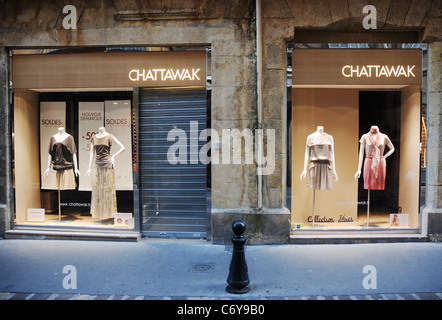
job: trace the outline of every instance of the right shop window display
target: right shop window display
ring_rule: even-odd
[[[299,55],[293,53],[292,121],[291,139],[292,179],[292,230],[307,229],[388,229],[392,230],[407,229],[415,229],[419,227],[419,212],[421,129],[420,85],[414,83],[408,84],[409,79],[397,78],[398,82],[385,84],[382,80],[377,83],[354,82],[350,85],[337,82],[331,85],[314,83],[298,83],[295,76],[297,70],[295,60]],[[302,56],[301,63],[305,64]]]

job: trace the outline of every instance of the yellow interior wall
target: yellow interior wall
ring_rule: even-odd
[[[16,223],[20,224],[26,222],[28,208],[41,208],[40,193],[39,129],[39,120],[38,93],[25,89],[15,91],[14,102],[14,137],[15,169],[16,213]]]
[[[416,85],[412,85],[406,87],[401,90],[401,99],[402,103],[401,110],[401,138],[399,182],[399,206],[402,207],[402,213],[409,214],[409,227],[418,227],[419,198],[420,184],[420,109],[420,86]]]
[[[353,225],[357,220],[357,183],[354,178],[358,163],[359,134],[358,130],[359,116],[359,97],[358,90],[352,89],[329,89],[317,88],[313,89],[294,88],[292,92],[292,130],[291,134],[292,158],[292,224],[307,223],[307,218],[312,215],[313,205],[313,189],[307,188],[307,177],[301,181],[300,176],[303,170],[307,135],[316,131],[317,126],[323,126],[325,132],[333,136],[334,142],[336,169],[338,176],[338,182],[333,181],[333,190],[315,191],[315,214],[321,217],[334,217],[334,226],[344,225],[349,226],[349,222],[341,223],[337,222],[342,214],[347,218],[353,218]]]

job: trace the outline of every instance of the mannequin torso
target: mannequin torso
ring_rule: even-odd
[[[52,139],[56,140],[54,144],[66,144],[70,145],[69,150],[72,154],[73,167],[75,175],[79,177],[80,173],[77,166],[76,150],[75,143],[72,136],[65,131],[64,127],[59,127],[57,133],[52,136],[50,144],[50,149],[53,142]],[[48,176],[50,171],[51,165],[53,159],[50,151],[50,154],[48,158],[48,167],[46,171],[44,173],[45,176]],[[71,141],[67,140],[70,137]]]
[[[104,127],[100,127],[99,129],[99,133],[95,135],[98,138],[102,138],[108,135],[109,134]]]
[[[332,136],[324,132],[324,126],[317,126],[317,130],[311,134],[307,138],[307,142],[305,154],[304,165],[304,169],[300,176],[301,180],[306,177],[307,172],[307,168],[309,161],[313,160],[320,160],[324,159],[329,161],[332,168],[333,178],[334,176],[335,181],[338,181],[338,177],[335,169],[334,148],[334,144]],[[327,147],[326,150],[322,147]],[[312,149],[316,148],[317,150]],[[317,159],[317,155],[319,158]],[[318,152],[311,152],[316,151]]]
[[[355,175],[355,179],[360,179],[364,155],[372,158],[373,154],[373,150],[377,150],[379,154],[378,157],[383,159],[383,161],[393,153],[395,149],[391,141],[387,135],[380,132],[378,126],[374,125],[370,127],[370,131],[362,136],[360,140],[360,145],[358,165],[358,169]],[[388,152],[384,154],[385,148],[387,145],[389,149]]]
[[[53,136],[56,141],[57,142],[59,143],[64,141],[64,140],[70,136],[70,134],[66,133],[64,128],[63,127],[59,127],[61,128],[58,128],[58,133]]]
[[[113,142],[117,143],[120,147],[120,148],[116,153],[111,156],[111,162],[113,167],[114,163],[114,160],[116,156],[125,151],[125,148],[121,143],[115,136],[111,135],[106,131],[105,127],[99,127],[99,132],[94,137],[94,138],[101,139],[109,135],[111,140],[111,142]],[[86,177],[90,175],[92,169],[93,159],[95,159],[96,149],[95,151],[95,146],[91,148],[89,164],[89,168],[86,173]],[[94,140],[96,139],[92,139],[92,145],[94,145]]]

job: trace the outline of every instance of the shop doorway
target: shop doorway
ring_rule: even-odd
[[[205,88],[145,88],[139,90],[138,117],[138,174],[140,211],[142,219],[141,228],[144,236],[183,238],[205,238],[207,234],[206,200],[207,196],[207,166],[201,162],[199,150],[208,142],[200,138],[200,132],[207,128],[207,101]]]

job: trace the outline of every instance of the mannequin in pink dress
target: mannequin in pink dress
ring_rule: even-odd
[[[378,126],[372,125],[370,131],[362,136],[360,140],[360,148],[359,155],[358,170],[355,175],[355,179],[359,179],[361,174],[362,164],[364,162],[363,174],[364,178],[364,189],[368,190],[367,224],[368,228],[369,220],[369,212],[370,190],[385,190],[386,167],[386,163],[385,159],[391,155],[396,150],[388,136],[380,132]],[[384,155],[386,145],[389,149],[388,152]],[[365,154],[365,162],[364,159],[364,152]]]

